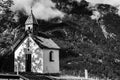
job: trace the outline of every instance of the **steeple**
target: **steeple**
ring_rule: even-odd
[[[28,17],[25,23],[25,31],[28,31],[33,32],[33,28],[38,27],[35,25],[38,25],[38,23],[33,14],[33,12],[31,8],[31,13]]]

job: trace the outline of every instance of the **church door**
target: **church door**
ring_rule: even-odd
[[[26,54],[26,72],[31,72],[31,54]]]

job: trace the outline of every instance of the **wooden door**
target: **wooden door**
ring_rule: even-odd
[[[26,54],[26,72],[31,72],[31,54]]]

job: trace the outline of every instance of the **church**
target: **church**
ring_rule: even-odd
[[[51,38],[43,36],[44,35],[43,33],[39,33],[38,35],[37,31],[39,30],[37,30],[39,26],[37,21],[34,16],[32,10],[31,13],[27,19],[25,23],[25,29],[24,27],[25,31],[20,35],[22,36],[18,36],[16,40],[14,42],[12,48],[12,55],[11,59],[7,60],[6,62],[10,64],[8,68],[8,71],[17,72],[26,72],[41,73],[45,74],[46,73],[58,73],[60,72],[59,63],[59,50],[60,48]],[[9,70],[10,69],[12,70]]]

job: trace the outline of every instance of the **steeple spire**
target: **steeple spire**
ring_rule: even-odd
[[[38,23],[33,14],[33,12],[31,8],[31,13],[27,19],[25,23],[26,25],[33,24],[37,24],[38,26]]]
[[[34,31],[36,27],[37,29],[38,24],[37,20],[35,18],[31,7],[31,13],[28,17],[25,23],[25,31],[32,32],[33,32],[33,29]]]

